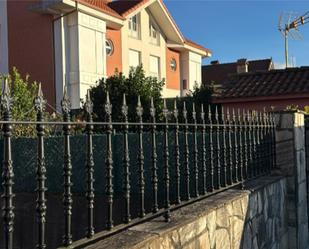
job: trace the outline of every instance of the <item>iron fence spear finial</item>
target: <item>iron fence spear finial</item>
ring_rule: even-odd
[[[186,200],[190,200],[190,176],[189,157],[189,150],[188,131],[188,125],[187,114],[186,103],[184,100],[183,105],[183,111],[182,111],[184,122],[184,127],[183,125],[184,133],[184,166],[185,184],[185,198]]]
[[[8,123],[2,125],[3,137],[3,163],[2,161],[3,169],[2,175],[3,181],[3,196],[2,194],[3,202],[3,212],[4,236],[4,245],[6,249],[13,249],[13,245],[14,219],[15,216],[14,211],[13,201],[14,195],[13,191],[14,179],[13,163],[12,158],[11,144],[11,140],[12,124]],[[12,97],[11,99],[8,80],[6,77],[4,80],[2,95],[1,98],[1,108],[2,116],[4,121],[11,121]]]
[[[141,102],[140,95],[138,95],[137,105],[136,109],[136,113],[138,118],[139,123],[138,128],[138,148],[139,146],[138,153],[138,162],[139,170],[138,168],[139,176],[139,217],[141,217],[141,218],[145,216],[145,202],[144,195],[145,189],[144,168],[144,160],[143,139],[143,108]]]
[[[38,242],[36,247],[39,249],[43,249],[46,248],[45,236],[46,216],[46,210],[47,210],[45,194],[47,189],[45,185],[46,177],[45,157],[44,148],[44,124],[37,124],[36,126],[38,142],[37,143],[37,187],[36,191],[37,195],[36,207],[38,228]],[[43,113],[45,109],[46,104],[46,100],[44,98],[41,86],[41,83],[39,83],[37,95],[34,100],[34,106],[37,113],[37,121],[40,122],[44,121]]]
[[[86,119],[88,123],[86,126],[86,136],[87,134],[86,143],[86,152],[87,150],[86,159],[86,183],[87,189],[86,187],[87,210],[87,220],[86,237],[91,238],[94,234],[94,200],[95,196],[94,181],[94,170],[93,147],[93,130],[92,119],[93,105],[90,94],[90,89],[87,90],[85,105],[83,105],[87,115]]]
[[[205,195],[207,191],[207,180],[206,161],[206,132],[205,117],[204,106],[205,105],[201,104],[201,113],[202,131],[202,194]]]
[[[175,124],[174,129],[174,135],[175,143],[174,141],[175,147],[174,145],[175,151],[174,157],[175,159],[175,183],[176,187],[175,188],[175,200],[176,204],[180,204],[181,203],[180,192],[180,158],[179,139],[179,132],[178,115],[179,115],[177,107],[177,102],[175,98],[174,103],[174,108],[173,112]]]
[[[228,174],[228,168],[227,170],[228,165],[227,154],[226,135],[227,127],[226,128],[225,115],[225,111],[223,105],[221,108],[221,113],[222,131],[222,136],[223,158],[222,162],[223,164],[223,172],[224,176],[223,178],[223,182],[222,186],[225,187],[227,186],[228,182],[227,178]]]
[[[151,135],[152,155],[152,165],[151,169],[152,173],[151,175],[152,189],[152,197],[153,201],[152,206],[152,212],[154,213],[158,212],[158,183],[157,164],[157,158],[156,139],[156,109],[155,109],[153,97],[151,97],[150,113],[152,125],[151,126]]]

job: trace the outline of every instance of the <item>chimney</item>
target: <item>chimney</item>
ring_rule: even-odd
[[[213,65],[218,65],[219,64],[219,60],[214,60],[213,62],[212,60],[210,64]]]
[[[247,73],[248,71],[248,64],[249,64],[247,60],[247,59],[244,58],[242,59],[237,60],[237,72],[238,74],[243,73]]]

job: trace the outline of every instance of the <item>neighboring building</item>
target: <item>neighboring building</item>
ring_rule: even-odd
[[[271,58],[270,59],[254,60],[240,59],[236,62],[230,63],[224,63],[220,64],[218,60],[212,61],[210,65],[202,65],[202,80],[203,84],[210,85],[214,85],[216,93],[218,96],[222,92],[225,87],[225,82],[227,82],[230,75],[233,75],[239,73],[255,72],[262,71],[268,71],[274,69],[274,65]]]
[[[211,56],[211,51],[189,40],[185,39],[164,4],[162,0],[134,0],[130,1],[120,0],[115,1],[107,0],[26,0],[22,1],[10,0],[0,1],[0,38],[0,72],[8,72],[14,65],[23,73],[29,73],[31,78],[42,82],[44,91],[49,103],[59,105],[63,92],[64,86],[67,85],[73,108],[80,108],[80,99],[84,97],[87,89],[99,79],[113,75],[116,70],[128,74],[130,68],[142,64],[147,75],[167,80],[163,92],[163,97],[172,97],[185,95],[188,90],[193,88],[194,84],[201,84],[201,68],[202,58]]]
[[[289,106],[297,106],[302,109],[307,105],[309,105],[309,67],[302,67],[298,68],[292,68],[260,72],[236,74],[230,77],[226,82],[226,87],[220,97],[212,99],[214,103],[219,103],[228,108],[260,110],[264,109],[269,110],[273,108],[276,110],[281,110],[285,109]]]

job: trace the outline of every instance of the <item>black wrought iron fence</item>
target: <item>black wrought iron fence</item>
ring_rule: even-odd
[[[85,171],[86,193],[85,197],[87,204],[83,211],[87,213],[86,236],[90,240],[97,233],[95,225],[96,215],[94,211],[96,191],[94,187],[95,173],[93,138],[96,127],[101,127],[100,131],[104,132],[106,142],[105,153],[105,187],[104,200],[105,210],[104,231],[100,233],[102,237],[154,217],[164,216],[166,223],[170,220],[173,210],[196,201],[223,190],[238,186],[242,187],[246,180],[270,173],[275,164],[275,126],[272,114],[265,112],[241,111],[218,110],[212,111],[210,107],[200,107],[201,113],[196,113],[194,103],[191,110],[192,122],[188,123],[188,113],[185,103],[181,111],[175,103],[174,110],[168,110],[164,101],[163,115],[164,122],[156,122],[156,111],[152,102],[149,110],[144,110],[138,97],[136,108],[137,122],[128,122],[128,109],[124,95],[122,106],[123,121],[119,122],[112,122],[112,107],[108,94],[105,103],[106,120],[102,122],[92,122],[92,104],[88,93],[85,104],[86,122],[70,122],[70,102],[66,90],[61,104],[63,116],[63,122],[50,122],[44,121],[43,113],[45,109],[45,101],[40,88],[34,103],[37,114],[37,121],[12,121],[11,116],[12,103],[7,84],[5,84],[1,100],[3,145],[3,168],[2,172],[3,186],[3,211],[4,247],[10,249],[14,248],[14,194],[13,190],[14,176],[14,163],[12,159],[11,133],[14,125],[36,125],[37,135],[36,203],[37,223],[37,248],[46,248],[46,225],[47,204],[46,170],[44,134],[45,126],[54,125],[62,126],[63,134],[63,209],[64,212],[63,246],[69,246],[73,243],[72,220],[72,207],[73,203],[72,184],[72,172],[73,168],[71,154],[71,125],[84,125],[86,143],[85,147],[86,155]],[[121,176],[122,188],[119,193],[115,194],[114,169],[114,160],[121,155],[115,155],[112,146],[115,136],[115,132],[120,133],[123,140],[120,144],[122,153]],[[130,134],[133,130],[137,138],[135,146],[137,150],[137,165],[131,165],[132,157],[130,149]],[[149,111],[152,118],[151,122],[143,122],[143,115],[145,111]],[[158,139],[162,140],[163,145],[158,151]],[[146,178],[145,169],[149,170],[150,182]],[[122,220],[115,225],[114,220],[122,216]],[[115,198],[117,198],[117,205],[122,205],[121,209],[115,207]],[[150,144],[145,142],[146,135],[150,140]],[[145,157],[145,144],[149,152]],[[146,187],[151,190],[149,194],[145,192]],[[131,169],[137,166],[137,172]],[[135,186],[133,194],[131,186]]]

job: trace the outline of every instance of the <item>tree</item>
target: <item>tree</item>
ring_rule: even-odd
[[[122,121],[122,116],[121,109],[123,101],[123,94],[126,94],[126,99],[128,107],[128,116],[130,121],[136,121],[136,108],[138,96],[140,96],[142,105],[144,109],[144,121],[150,120],[150,115],[149,111],[152,96],[154,104],[158,114],[161,113],[162,105],[161,94],[164,83],[164,81],[160,81],[156,78],[152,77],[146,77],[142,66],[138,67],[130,70],[128,77],[126,77],[121,73],[117,72],[112,76],[106,79],[101,79],[96,86],[92,87],[90,90],[91,99],[93,103],[94,120],[99,121],[105,120],[105,111],[104,107],[106,100],[106,93],[109,92],[110,100],[113,107],[112,112],[113,121]]]

